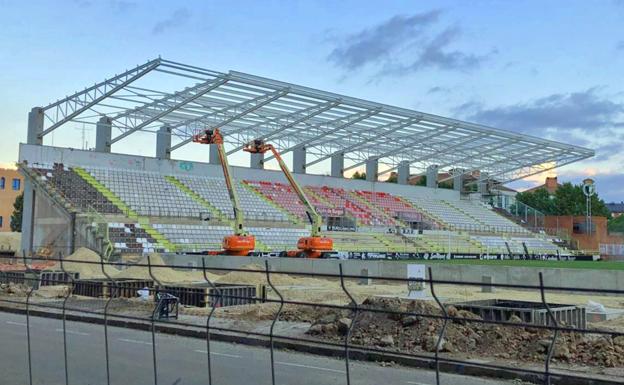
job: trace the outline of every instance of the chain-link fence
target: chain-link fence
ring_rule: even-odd
[[[194,368],[194,375],[203,383],[218,384],[216,376],[224,364],[214,362],[213,345],[220,340],[252,345],[267,350],[269,358],[262,364],[270,373],[270,384],[286,383],[285,366],[275,355],[307,353],[342,360],[343,369],[329,367],[310,383],[364,383],[358,364],[363,361],[377,361],[430,369],[434,375],[429,383],[454,385],[458,380],[449,373],[499,378],[516,378],[540,384],[595,384],[622,383],[612,373],[620,373],[624,363],[624,334],[620,328],[596,327],[586,307],[573,305],[581,298],[620,303],[624,290],[617,288],[584,289],[549,285],[540,271],[535,273],[534,284],[516,284],[436,279],[436,268],[422,266],[402,278],[397,275],[381,276],[358,270],[357,261],[344,261],[335,272],[317,273],[306,269],[304,260],[297,271],[279,271],[274,260],[262,260],[262,265],[228,268],[211,265],[209,257],[201,258],[201,267],[181,264],[167,264],[157,255],[148,256],[137,263],[113,262],[91,258],[66,260],[60,255],[56,258],[18,259],[2,266],[0,312],[24,315],[26,333],[20,343],[26,347],[27,360],[3,360],[2,366],[23,364],[24,383],[42,383],[33,377],[33,369],[43,365],[40,355],[34,354],[41,344],[33,334],[32,318],[50,317],[62,320],[62,341],[57,350],[62,359],[61,376],[66,384],[78,383],[73,374],[82,363],[74,362],[76,354],[68,354],[76,340],[68,338],[70,322],[86,322],[100,326],[103,339],[89,349],[104,349],[104,359],[96,364],[107,373],[103,382],[110,385],[117,361],[111,355],[111,327],[123,327],[147,331],[151,337],[143,344],[150,347],[151,384],[169,383],[171,367],[162,368],[171,357],[161,354],[159,349],[172,341],[156,338],[160,333],[190,336],[205,342],[204,362]],[[383,366],[385,382],[398,383],[393,376],[405,376],[404,368]],[[254,370],[251,363],[239,362],[241,370]],[[59,289],[54,296],[41,295],[51,287]],[[221,383],[235,384],[234,380],[220,377]],[[132,364],[124,369],[131,379]],[[416,378],[410,383],[425,383]]]

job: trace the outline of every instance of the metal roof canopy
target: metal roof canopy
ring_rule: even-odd
[[[243,145],[253,139],[262,138],[272,142],[283,153],[305,147],[309,166],[328,159],[334,154],[344,154],[346,171],[362,165],[369,159],[376,159],[381,164],[379,176],[396,170],[400,162],[409,162],[412,171],[422,172],[431,164],[467,173],[479,170],[502,183],[519,179],[593,156],[594,150],[411,110],[323,91],[234,71],[222,73],[158,58],[42,108],[44,115],[44,128],[39,139],[65,124],[71,122],[94,124],[103,116],[111,118],[115,135],[111,141],[111,145],[139,131],[155,132],[163,125],[169,126],[176,141],[170,146],[172,151],[187,144],[194,133],[205,128],[221,128],[226,143],[232,148],[228,154],[241,150]],[[168,86],[174,89],[167,91],[162,89]]]

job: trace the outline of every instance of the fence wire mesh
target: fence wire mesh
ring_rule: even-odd
[[[229,268],[210,266],[210,257],[201,257],[201,266],[155,263],[150,256],[138,263],[80,260],[67,261],[60,254],[53,258],[32,257],[13,261],[12,275],[0,271],[3,289],[0,299],[1,312],[21,313],[25,316],[27,365],[22,369],[29,384],[34,384],[33,371],[39,364],[33,357],[32,318],[37,317],[60,318],[62,323],[63,384],[78,383],[71,374],[78,364],[71,361],[68,354],[72,347],[68,334],[68,320],[102,324],[105,376],[105,384],[111,385],[114,368],[111,351],[110,327],[121,326],[148,331],[151,335],[151,382],[156,385],[162,382],[161,363],[171,357],[159,356],[159,334],[182,334],[205,339],[205,368],[197,367],[203,383],[218,384],[215,374],[220,369],[211,358],[215,341],[234,341],[268,349],[271,384],[287,383],[280,379],[280,366],[276,365],[276,352],[289,350],[336,357],[344,361],[343,381],[348,385],[358,383],[353,376],[353,361],[371,361],[394,362],[406,367],[427,368],[434,373],[433,384],[455,384],[456,378],[447,377],[444,373],[470,374],[491,377],[516,378],[538,384],[593,384],[624,383],[616,377],[624,372],[624,332],[615,329],[589,327],[585,324],[568,324],[560,317],[547,297],[550,292],[622,297],[624,289],[594,289],[550,286],[538,271],[538,285],[444,280],[436,278],[435,268],[428,267],[426,277],[416,278],[362,274],[346,274],[343,267],[348,261],[340,263],[337,272],[277,271],[267,259],[260,267]],[[545,322],[538,323],[514,316],[508,318],[480,316],[466,311],[458,311],[462,304],[447,301],[438,294],[438,289],[450,285],[462,288],[494,288],[535,293],[539,307],[545,311]],[[395,286],[428,285],[425,299],[354,295],[354,288],[372,280]],[[230,307],[268,307],[268,315],[259,316],[252,322],[269,321],[268,328],[237,328],[237,322],[227,322],[227,305],[242,304]],[[328,297],[312,300],[292,294],[297,290],[310,291],[305,279],[314,281],[319,287],[335,285],[337,289]],[[509,342],[509,351],[497,351],[506,341],[492,342],[492,359],[475,359],[470,357],[487,357],[489,336],[493,333],[502,337],[516,335],[526,336],[525,347]],[[242,277],[258,276],[236,284],[254,286],[256,290],[245,292],[231,290],[232,284],[221,284],[214,280],[227,274],[238,274]],[[458,331],[471,334],[483,345],[469,349],[454,349],[450,346]],[[193,307],[182,301],[186,292],[198,288],[203,298],[196,304],[205,310],[198,316],[186,316]],[[193,275],[194,282],[165,282],[159,272],[164,270]],[[131,268],[145,270],[148,276],[139,274],[141,287],[129,277],[116,278],[110,270],[126,271]],[[61,294],[52,300],[32,297],[41,289],[45,286],[62,286]],[[44,262],[54,262],[63,275],[42,279],[44,271],[33,268]],[[86,266],[99,270],[101,279],[76,277],[71,268]],[[277,328],[278,323],[305,323],[309,329],[302,333],[280,333],[287,328]],[[21,295],[6,295],[5,290],[16,284],[28,287]],[[367,329],[395,330],[382,337],[366,337]],[[426,330],[426,336],[416,336],[405,331],[415,325]],[[293,320],[293,309],[307,309],[303,318]],[[115,301],[131,300],[127,311]],[[92,290],[92,300],[85,296],[85,290]],[[278,283],[281,278],[289,277],[288,284]],[[598,341],[607,347],[597,351]],[[503,327],[512,330],[509,334],[501,333]],[[514,349],[533,353],[519,355]],[[146,309],[141,315],[134,307]],[[178,316],[178,305],[183,307],[182,313]],[[607,372],[605,367],[613,367],[615,371]],[[418,377],[412,383],[423,383]],[[395,383],[390,376],[386,382]]]

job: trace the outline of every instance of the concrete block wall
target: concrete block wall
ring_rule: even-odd
[[[205,256],[207,267],[220,268],[238,268],[251,263],[262,265],[268,260],[271,271],[300,272],[323,274],[339,274],[339,264],[343,264],[343,270],[346,275],[360,275],[361,269],[368,269],[369,275],[376,276],[398,278],[407,278],[407,263],[422,264],[431,266],[434,279],[442,280],[471,282],[480,283],[484,275],[493,277],[494,283],[539,286],[539,272],[542,272],[545,286],[589,289],[616,289],[624,287],[624,271],[596,270],[556,268],[544,268],[459,264],[428,263],[424,261],[405,262],[401,261],[347,260],[313,260],[285,258],[234,257],[224,256]],[[163,257],[168,264],[184,264],[193,263],[197,266],[201,266],[201,257],[193,255],[171,255]]]

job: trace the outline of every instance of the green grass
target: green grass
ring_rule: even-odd
[[[605,270],[624,270],[624,262],[600,261],[544,261],[538,260],[534,261],[530,260],[468,260],[455,259],[457,260],[437,260],[421,261],[427,264],[460,264],[508,266],[521,267],[546,268],[567,268],[582,269]],[[420,261],[412,261],[406,263],[420,263]]]

